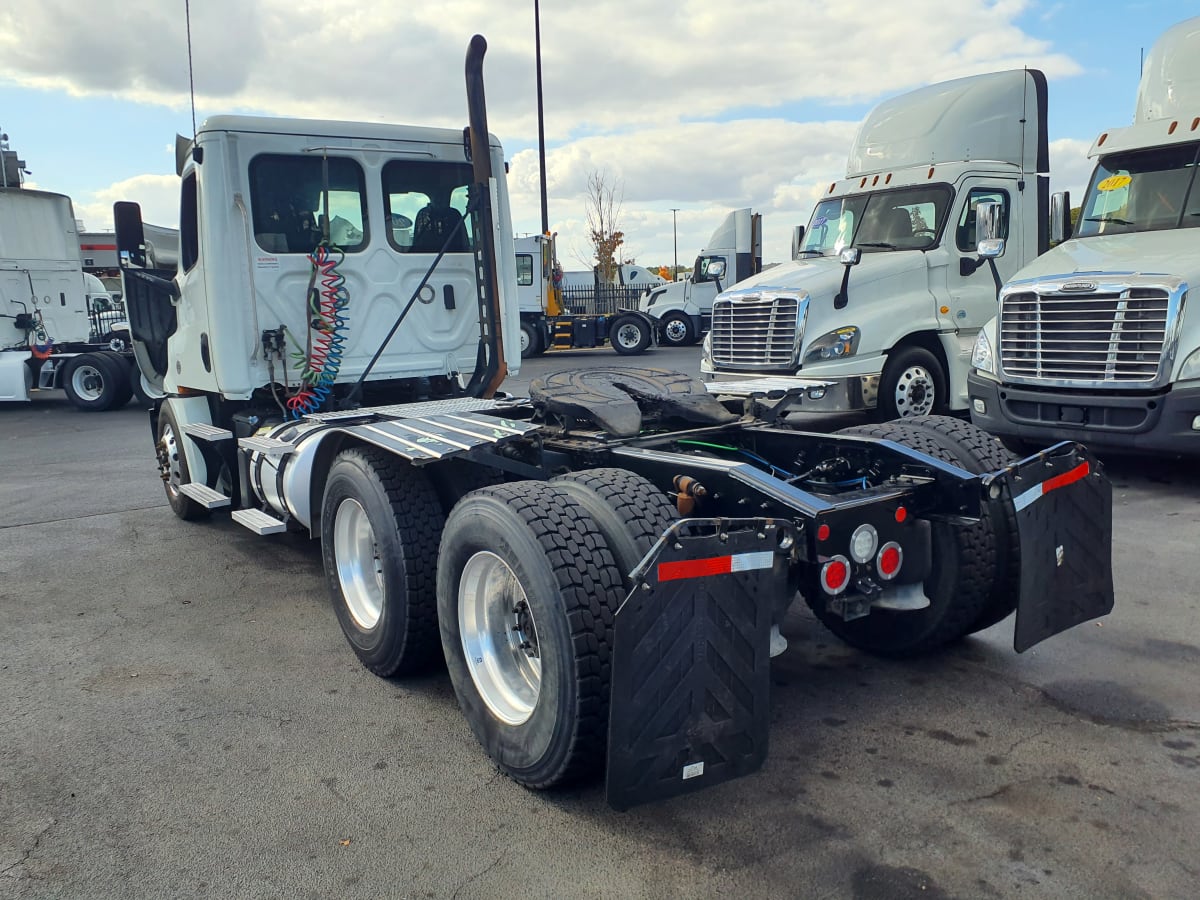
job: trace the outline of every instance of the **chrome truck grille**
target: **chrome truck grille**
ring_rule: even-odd
[[[1121,388],[1145,388],[1158,386],[1169,378],[1176,326],[1186,285],[1119,285],[1078,281],[1016,286],[1002,297],[999,341],[1001,366],[1007,379],[1037,384]]]
[[[802,294],[767,294],[755,292],[720,297],[714,302],[711,327],[711,359],[716,366],[733,369],[787,369],[795,367],[798,347],[807,310],[807,297]]]

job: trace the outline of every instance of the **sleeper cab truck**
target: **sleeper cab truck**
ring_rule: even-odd
[[[1048,193],[1047,86],[1040,70],[1014,70],[963,78],[925,87],[880,103],[865,119],[850,150],[845,179],[832,183],[815,208],[792,261],[768,270],[723,293],[713,304],[712,328],[704,343],[701,370],[706,379],[720,381],[757,380],[764,390],[786,391],[792,411],[828,412],[877,409],[882,419],[966,410],[966,377],[976,333],[995,313],[998,282],[1046,249]],[[980,237],[1004,238],[1003,252],[985,266],[980,254]],[[997,233],[982,235],[979,225],[985,217]]]

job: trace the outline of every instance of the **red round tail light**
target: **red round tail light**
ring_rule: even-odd
[[[900,545],[895,542],[887,542],[880,550],[876,560],[877,571],[883,580],[892,580],[898,573],[903,563],[903,554]]]
[[[831,558],[822,567],[820,576],[823,588],[829,594],[836,595],[844,591],[849,582],[851,570],[849,560],[839,555]]]

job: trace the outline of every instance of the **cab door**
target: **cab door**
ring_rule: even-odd
[[[1021,266],[1023,259],[1023,228],[1010,226],[1010,220],[1018,223],[1019,217],[1014,214],[1015,182],[999,179],[972,179],[961,195],[956,216],[947,224],[942,243],[949,255],[945,293],[935,290],[938,321],[942,330],[975,333],[996,315],[997,288],[988,263],[977,265],[976,209],[979,203],[989,201],[1001,204],[1001,236],[1006,241],[1004,254],[995,261],[1002,283],[1012,277]]]

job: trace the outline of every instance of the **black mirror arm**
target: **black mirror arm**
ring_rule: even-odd
[[[844,309],[848,304],[848,282],[852,266],[845,264],[840,289],[834,299],[834,309]]]
[[[1000,292],[1002,287],[1002,281],[998,272],[997,266],[994,258],[990,258],[985,261],[987,262],[991,272],[995,286],[997,299],[999,299]]]

